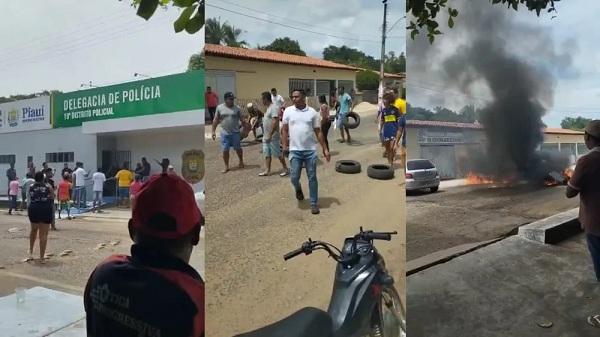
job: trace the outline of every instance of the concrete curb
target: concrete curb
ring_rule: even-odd
[[[560,213],[518,228],[518,235],[530,240],[546,244],[553,244],[562,241],[579,233],[582,231],[578,218],[579,208],[575,208],[568,211]]]

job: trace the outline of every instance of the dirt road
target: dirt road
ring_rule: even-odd
[[[244,147],[247,169],[221,174],[222,164],[218,142],[206,141],[207,193],[207,331],[218,331],[210,337],[228,336],[257,328],[282,318],[305,306],[314,306],[326,310],[331,292],[335,263],[321,252],[284,262],[282,255],[296,248],[309,237],[340,245],[345,237],[355,234],[360,227],[382,231],[398,230],[399,234],[390,242],[376,243],[397,282],[397,288],[404,294],[405,229],[405,197],[402,171],[397,170],[397,178],[389,181],[376,181],[365,176],[368,164],[384,162],[377,138],[372,110],[368,115],[361,115],[362,125],[353,133],[356,143],[352,145],[336,143],[337,133],[330,133],[330,142],[333,155],[331,163],[322,163],[318,169],[321,215],[311,215],[308,202],[297,203],[289,178],[272,177],[258,177],[263,162],[258,144]],[[334,162],[341,159],[360,160],[364,173],[354,175],[335,173]],[[302,181],[304,192],[308,192],[305,172]],[[237,158],[233,156],[232,166],[237,164]],[[278,163],[274,163],[274,168],[279,169]]]
[[[511,188],[496,188],[489,186],[466,186],[450,188],[431,194],[411,193],[407,198],[407,234],[408,238],[407,247],[407,261],[441,250],[463,244],[483,241],[493,239],[508,233],[519,226],[578,206],[578,199],[565,199],[565,187],[561,186],[549,187],[542,186],[534,188],[524,185]]]
[[[0,265],[5,268],[0,270],[0,297],[12,293],[16,287],[23,286],[27,287],[40,286],[81,295],[90,274],[97,264],[112,254],[129,254],[131,243],[127,228],[126,211],[119,210],[113,211],[108,209],[102,218],[84,217],[73,220],[57,220],[58,231],[51,231],[49,235],[47,252],[55,255],[44,265],[35,262],[21,263],[22,259],[28,256],[29,242],[29,223],[27,217],[23,215],[7,215],[5,209],[0,212]],[[191,264],[202,273],[203,267],[203,249],[194,249]],[[67,249],[74,251],[69,256],[61,257],[57,255]],[[39,257],[39,247],[37,241],[34,250],[34,256]],[[101,242],[107,244],[105,248],[96,249]],[[18,231],[11,233],[9,229],[17,228]],[[118,217],[110,218],[111,212],[114,216],[118,213]],[[110,245],[116,241],[120,241],[115,245]]]

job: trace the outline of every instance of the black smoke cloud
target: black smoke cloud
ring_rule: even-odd
[[[484,157],[477,160],[474,169],[484,174],[500,177],[516,177],[530,179],[537,179],[544,176],[551,170],[561,170],[568,164],[568,159],[542,155],[536,150],[543,141],[543,126],[542,118],[553,102],[556,75],[562,73],[571,66],[572,59],[569,53],[576,49],[576,45],[562,53],[557,52],[550,31],[537,23],[539,19],[532,12],[528,17],[529,24],[517,20],[517,13],[502,6],[494,6],[486,0],[452,2],[460,12],[454,29],[444,28],[444,35],[439,35],[432,46],[422,35],[414,41],[409,40],[407,47],[408,63],[408,99],[413,93],[417,97],[424,97],[419,92],[430,83],[447,89],[442,93],[434,95],[428,94],[426,99],[430,105],[456,104],[456,98],[464,100],[464,104],[475,103],[482,111],[480,122],[484,126],[488,143]],[[487,92],[487,98],[483,102],[475,92]],[[462,92],[463,97],[456,97],[451,90]],[[445,23],[445,17],[439,17],[438,22]]]

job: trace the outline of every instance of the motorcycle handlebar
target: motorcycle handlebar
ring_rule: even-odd
[[[368,240],[384,240],[389,241],[391,240],[391,236],[397,234],[397,230],[393,232],[369,232],[363,233],[364,238]]]
[[[298,248],[298,249],[291,251],[284,255],[284,260],[288,260],[297,256],[303,253],[304,252],[302,248]]]

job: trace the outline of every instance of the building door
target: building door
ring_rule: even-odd
[[[134,169],[136,164],[131,162],[131,151],[116,151],[115,154],[115,162],[118,167],[121,168],[125,162],[129,163],[129,169]]]
[[[330,101],[330,91],[331,93],[330,82],[332,81],[326,80],[317,80],[316,83],[316,92],[317,98],[323,94],[326,98],[328,105]]]
[[[229,71],[207,71],[205,76],[206,82],[206,86],[211,86],[212,90],[216,92],[219,97],[219,104],[224,102],[223,96],[225,92],[232,92],[236,96],[235,72]]]
[[[16,162],[16,155],[11,154],[9,155],[0,155],[0,195],[8,196],[8,179],[6,175],[6,171],[10,168],[10,164]],[[14,167],[17,171],[17,176],[19,176],[18,168]]]
[[[437,168],[441,179],[453,179],[457,177],[456,172],[456,164],[455,149],[454,145],[421,145],[421,155],[422,159],[428,159],[434,163]]]

